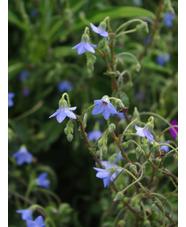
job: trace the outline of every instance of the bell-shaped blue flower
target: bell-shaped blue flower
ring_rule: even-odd
[[[150,142],[154,141],[153,135],[151,133],[149,129],[148,131],[148,128],[143,127],[145,128],[139,127],[136,125],[135,124],[136,134],[141,137],[145,137],[149,139],[149,143]]]
[[[67,92],[71,90],[72,88],[72,84],[68,81],[61,81],[58,85],[58,90],[61,92]]]
[[[48,174],[45,172],[42,173],[37,177],[36,181],[36,185],[49,189],[50,180],[47,179]]]
[[[49,117],[50,118],[56,116],[57,121],[60,123],[66,118],[66,116],[73,119],[76,119],[76,115],[71,111],[74,110],[78,107],[67,107],[61,106],[56,112]]]
[[[173,20],[175,16],[171,13],[170,12],[166,13],[166,14],[164,18],[165,25],[168,27],[172,27],[173,25]]]
[[[170,147],[169,146],[163,145],[160,147],[160,151],[163,151],[167,153],[168,151],[169,153]],[[168,142],[167,144],[169,144]],[[161,143],[160,142],[160,144],[161,144]]]
[[[30,220],[27,222],[27,227],[45,227],[46,225],[44,222],[43,217],[42,216],[38,216],[35,220],[36,221]]]
[[[88,41],[82,41],[73,47],[71,48],[73,49],[77,49],[78,56],[79,55],[80,55],[86,52],[87,51],[93,53],[95,53],[95,51],[93,47],[96,47],[97,45],[92,44]]]
[[[100,24],[97,28],[94,24],[90,23],[90,25],[93,31],[98,34],[104,37],[105,40],[108,36],[108,32],[105,31],[105,28]]]
[[[21,215],[22,220],[27,221],[28,220],[32,220],[32,212],[34,212],[30,209],[24,209],[20,210],[16,210],[16,213],[20,213]]]
[[[15,95],[13,92],[8,92],[8,107],[12,107],[14,104],[13,100],[12,100]]]
[[[102,132],[98,130],[94,130],[90,132],[88,132],[88,140],[92,141],[96,141],[101,137],[102,133]]]
[[[166,62],[170,62],[170,54],[168,53],[166,54],[161,54],[157,56],[156,61],[158,65],[163,66]]]
[[[20,81],[24,81],[28,76],[29,78],[29,74],[28,71],[25,70],[23,71],[19,74],[19,79]]]
[[[94,168],[97,172],[96,177],[101,178],[99,179],[103,179],[104,187],[109,187],[110,183],[110,181],[114,181],[119,173],[123,170],[118,168],[114,172],[111,168],[115,167],[115,168],[119,167],[118,165],[111,163],[107,161],[102,161],[101,164],[106,168],[104,169],[93,167],[93,170]]]
[[[32,161],[33,155],[29,152],[27,150],[23,145],[17,152],[12,155],[12,157],[16,159],[17,160],[17,164],[20,165],[24,164],[25,163],[31,163]]]
[[[96,104],[92,111],[92,115],[96,115],[102,113],[102,114],[105,119],[105,120],[109,120],[108,119],[111,113],[112,114],[117,114],[117,112],[113,105],[110,103],[109,99],[105,98],[103,98],[99,100],[94,100],[95,105]]]

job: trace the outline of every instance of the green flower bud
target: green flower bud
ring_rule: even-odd
[[[137,167],[133,164],[130,165],[130,169],[136,176],[138,174]]]
[[[120,227],[124,227],[125,225],[125,221],[123,220],[121,220],[119,221],[117,226]]]
[[[107,151],[107,146],[105,145],[103,147],[102,145],[102,150],[105,154]]]
[[[98,148],[101,148],[103,145],[103,140],[101,138],[98,142]]]
[[[110,131],[108,132],[113,132],[116,128],[115,124],[111,123],[113,124],[110,124],[108,130]]]
[[[67,137],[67,139],[70,143],[73,139],[73,135],[72,134],[68,134]]]
[[[144,226],[148,227],[152,226],[151,225],[149,220],[145,220],[144,222]]]
[[[114,199],[114,201],[121,200],[122,200],[124,196],[122,192],[121,191],[117,193]]]

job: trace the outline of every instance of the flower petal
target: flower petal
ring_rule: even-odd
[[[94,24],[90,23],[90,25],[92,29],[95,33],[99,33],[99,31],[98,26],[97,28]]]
[[[88,42],[87,42],[84,44],[84,48],[88,51],[92,53],[95,53],[95,51],[91,44]]]
[[[136,125],[135,124],[136,134],[141,137],[146,137],[146,135],[144,133],[144,129],[141,127],[139,127]]]
[[[55,110],[57,111],[48,118],[50,118],[55,116],[59,113],[59,109],[57,110]]]
[[[78,51],[77,49],[78,55],[84,54],[82,53],[86,52],[85,44],[83,43],[81,43],[81,44],[78,49]]]
[[[103,105],[102,104],[101,102],[100,104],[98,104],[94,107],[92,111],[92,115],[96,115],[101,113],[104,109]]]
[[[69,118],[76,119],[76,115],[71,111],[67,108],[65,110],[66,117],[67,115]]]
[[[60,123],[65,119],[66,115],[63,109],[61,109],[56,116],[57,121]]]
[[[105,109],[102,113],[102,114],[106,121],[107,119],[108,121],[108,119],[110,115],[110,111],[109,113],[108,109]]]
[[[79,43],[73,47],[71,48],[74,49],[78,49],[81,45],[81,43]]]
[[[99,34],[104,37],[108,37],[108,32],[107,32],[103,30],[101,30],[101,32]]]
[[[113,105],[110,103],[108,103],[108,111],[113,114],[117,114],[117,112]]]

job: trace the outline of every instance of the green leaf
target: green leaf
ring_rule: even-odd
[[[19,20],[17,16],[9,9],[8,10],[8,21],[16,25],[20,28],[24,30],[28,29],[27,28],[25,24]]]
[[[77,55],[77,52],[74,50],[71,49],[73,48],[68,46],[65,46],[61,47],[57,47],[53,49],[54,56],[57,58],[62,57],[68,56],[71,55]]]
[[[88,20],[93,23],[99,23],[103,20],[108,16],[109,16],[111,20],[121,18],[140,17],[150,17],[151,19],[155,19],[155,14],[150,11],[142,8],[134,7],[112,7],[112,8],[101,10],[95,11],[88,16],[87,19]],[[86,23],[80,22],[78,24],[77,22],[73,29],[76,30],[86,25],[84,24]]]

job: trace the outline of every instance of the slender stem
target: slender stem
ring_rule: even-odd
[[[35,205],[35,203],[34,203],[30,200],[26,198],[20,194],[9,189],[8,190],[9,194],[10,194],[22,200],[27,202],[27,203],[31,205]],[[46,218],[47,216],[41,209],[37,208],[36,209],[38,212],[39,213],[44,217]]]
[[[120,150],[122,155],[127,161],[127,162],[132,163],[130,159],[128,157],[123,148],[119,142],[119,141],[114,132],[111,132],[111,134],[113,138],[116,142],[117,145]]]
[[[106,65],[107,70],[110,72],[112,71],[112,70],[109,64],[105,54],[100,50],[97,48],[95,48],[97,51],[102,57]]]

